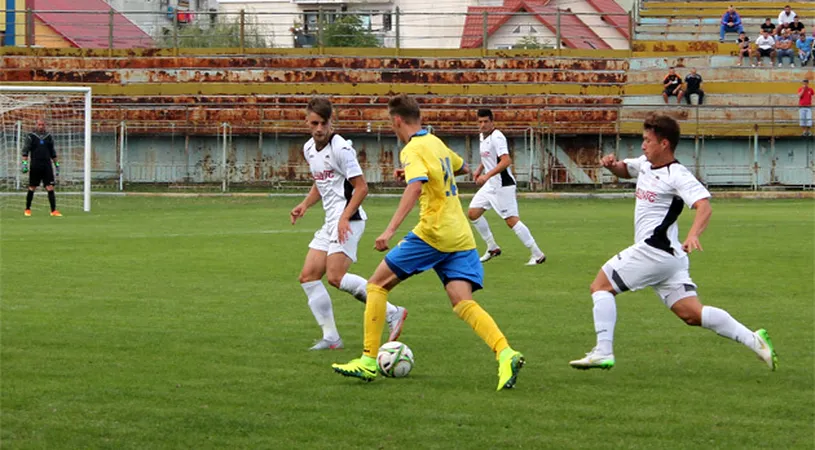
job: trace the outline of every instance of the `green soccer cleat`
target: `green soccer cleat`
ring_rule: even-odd
[[[525,363],[525,357],[519,352],[508,348],[503,351],[499,357],[499,368],[498,372],[499,380],[497,388],[497,392],[505,388],[509,389],[514,387],[516,383],[518,374]]]
[[[766,329],[760,329],[755,332],[755,335],[760,347],[757,351],[759,358],[765,362],[771,370],[775,371],[778,364],[778,359],[772,342]]]
[[[571,361],[569,362],[570,366],[576,369],[585,370],[597,368],[607,370],[613,368],[615,361],[613,354],[602,354],[598,348],[593,348],[591,352],[587,353],[585,357],[580,359]]]
[[[335,372],[347,377],[353,377],[361,379],[367,382],[373,381],[377,375],[377,369],[375,359],[371,358],[366,358],[371,361],[364,361],[363,358],[357,358],[345,364],[332,364],[332,367]]]

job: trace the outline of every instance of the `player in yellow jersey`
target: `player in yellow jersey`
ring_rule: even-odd
[[[398,207],[387,228],[376,240],[376,250],[383,251],[388,250],[390,239],[418,201],[420,205],[420,220],[414,229],[388,253],[367,283],[367,302],[365,311],[363,356],[346,364],[333,364],[333,369],[342,375],[371,381],[377,376],[376,359],[385,320],[385,308],[389,292],[403,280],[432,268],[441,279],[456,314],[471,326],[493,351],[499,364],[497,390],[514,387],[518,373],[525,362],[523,355],[509,347],[507,340],[490,315],[473,300],[472,292],[483,287],[483,270],[470,226],[461,206],[454,176],[470,172],[463,160],[439,139],[422,128],[419,106],[415,100],[403,94],[390,100],[388,106],[394,132],[405,145],[400,156],[403,169],[397,169],[396,176],[407,180],[407,185]]]

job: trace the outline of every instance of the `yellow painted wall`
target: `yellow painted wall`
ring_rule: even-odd
[[[35,17],[34,45],[47,48],[70,48],[74,46],[71,43],[56,32],[39,19]]]

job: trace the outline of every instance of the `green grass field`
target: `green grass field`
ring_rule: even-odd
[[[452,311],[434,273],[423,274],[399,286],[390,300],[411,310],[401,340],[413,348],[417,365],[407,379],[380,379],[368,384],[334,375],[329,364],[357,357],[361,350],[363,305],[329,286],[345,351],[307,352],[313,340],[321,336],[297,279],[310,237],[323,219],[318,205],[295,228],[288,223],[288,212],[299,198],[97,198],[92,214],[64,211],[64,218],[49,218],[42,207],[27,219],[20,210],[3,210],[0,236],[2,247],[2,385],[2,448],[90,448],[133,449],[182,448],[468,448],[735,448],[813,448],[815,441],[813,255],[815,251],[815,201],[715,201],[712,223],[702,240],[705,251],[691,255],[691,272],[704,303],[724,308],[750,328],[767,327],[780,355],[780,369],[773,373],[746,348],[704,329],[687,327],[667,310],[651,290],[620,296],[615,347],[617,366],[609,372],[577,372],[567,365],[595,344],[588,285],[605,260],[632,242],[633,200],[521,201],[521,215],[550,258],[544,266],[524,267],[529,254],[492,212],[487,215],[505,255],[485,265],[487,287],[475,296],[528,361],[516,389],[495,393],[497,366],[490,351]],[[369,199],[365,204],[370,218],[354,272],[368,277],[383,256],[373,250],[373,241],[391,217],[396,199]],[[685,234],[694,212],[684,211],[680,231]]]

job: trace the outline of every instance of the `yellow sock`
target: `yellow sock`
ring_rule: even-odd
[[[366,288],[367,290],[367,298],[364,316],[364,344],[363,355],[376,358],[380,345],[382,332],[386,319],[386,306],[389,292],[382,287],[369,283]]]
[[[498,355],[505,349],[509,347],[507,340],[490,315],[473,300],[463,300],[453,308],[455,313],[463,320],[468,323],[478,336],[482,338],[486,344],[490,346],[498,360]]]

